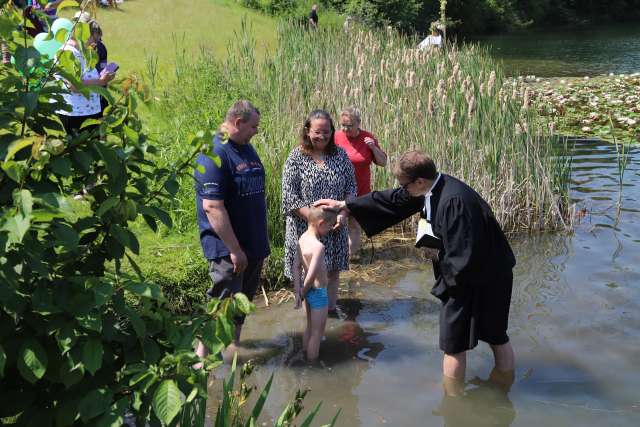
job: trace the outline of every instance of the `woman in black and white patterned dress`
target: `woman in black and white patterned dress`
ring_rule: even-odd
[[[334,140],[335,128],[330,115],[322,110],[315,110],[307,117],[301,132],[301,144],[292,150],[285,163],[282,182],[282,196],[283,210],[286,217],[285,258],[285,274],[288,278],[293,279],[292,269],[299,236],[307,230],[306,218],[311,205],[317,200],[325,198],[343,200],[347,197],[356,195],[357,191],[353,166],[344,150],[336,146]],[[328,277],[327,289],[328,293],[330,314],[335,314],[340,272],[348,269],[349,260],[347,220],[345,216],[339,215],[338,220],[340,226],[322,239],[325,246],[325,260]]]

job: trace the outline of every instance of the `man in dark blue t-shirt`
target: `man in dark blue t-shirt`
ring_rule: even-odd
[[[252,300],[259,284],[263,261],[270,253],[267,229],[265,190],[265,173],[261,160],[249,141],[257,132],[260,117],[259,112],[248,100],[235,103],[229,110],[219,132],[213,140],[213,150],[220,160],[219,166],[208,155],[200,154],[197,159],[198,168],[194,172],[196,184],[196,208],[202,248],[209,265],[209,271],[213,284],[207,292],[208,297],[225,298],[237,292],[243,293]],[[236,318],[235,345],[238,345],[244,316]],[[206,356],[206,349],[201,342],[196,352],[202,357]]]

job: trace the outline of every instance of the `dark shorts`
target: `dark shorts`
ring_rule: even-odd
[[[208,298],[226,298],[232,296],[234,293],[241,292],[247,296],[249,300],[253,300],[260,281],[263,260],[249,260],[248,265],[244,272],[238,274],[234,274],[233,269],[233,264],[229,256],[209,260],[209,274],[212,281],[212,285],[206,292]],[[235,323],[241,325],[244,321],[245,315],[235,317]]]
[[[448,354],[454,354],[469,350],[477,346],[478,341],[484,341],[491,345],[499,345],[507,343],[509,339],[507,332],[513,280],[513,273],[510,271],[497,277],[492,283],[482,284],[472,284],[462,287],[448,289],[440,314],[440,349]]]
[[[92,119],[99,119],[103,116],[101,112],[93,115],[85,116],[71,116],[63,114],[58,114],[58,118],[59,117],[67,134],[71,134],[80,132],[80,128],[85,120]],[[99,125],[86,126],[85,130],[90,130]]]

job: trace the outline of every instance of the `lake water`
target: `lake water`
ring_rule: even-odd
[[[572,235],[551,234],[520,238],[513,242],[517,257],[509,333],[517,355],[516,381],[508,396],[500,396],[482,384],[494,364],[489,348],[482,343],[468,355],[466,397],[444,401],[441,385],[441,353],[438,348],[438,302],[428,293],[434,281],[430,265],[409,256],[405,244],[386,250],[385,260],[375,262],[366,275],[354,273],[344,284],[339,303],[347,318],[342,320],[330,319],[320,353],[325,368],[310,368],[300,362],[300,335],[304,327],[303,314],[290,303],[261,308],[246,321],[241,359],[255,358],[258,367],[250,380],[261,388],[273,372],[275,377],[261,423],[268,426],[298,389],[311,389],[305,401],[306,412],[320,401],[324,402],[314,425],[327,424],[340,407],[342,411],[337,425],[344,426],[632,426],[640,426],[640,164],[640,150],[632,150],[621,194],[618,183],[615,147],[591,141],[575,142],[571,195],[584,214]],[[214,414],[218,385],[212,391],[210,414]],[[225,375],[226,366],[217,375]]]
[[[502,34],[481,39],[480,43],[490,47],[493,56],[503,62],[507,73],[511,75],[534,75],[542,77],[569,76],[592,76],[613,73],[618,74],[640,72],[640,25],[621,25],[617,26],[594,27],[562,31],[543,31]]]

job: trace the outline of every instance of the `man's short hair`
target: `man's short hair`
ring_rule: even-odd
[[[234,121],[236,118],[240,118],[243,122],[249,121],[253,113],[260,115],[259,111],[250,101],[246,100],[239,100],[234,103],[228,111],[225,118],[225,121],[230,123]]]
[[[436,178],[438,172],[434,161],[422,151],[416,150],[406,152],[400,156],[396,163],[394,173],[397,176],[404,176],[412,179],[423,178],[430,180],[432,180]]]
[[[308,218],[309,223],[317,224],[321,220],[323,220],[332,224],[337,221],[337,212],[333,210],[329,209],[324,209],[320,207],[311,207],[309,211]]]

